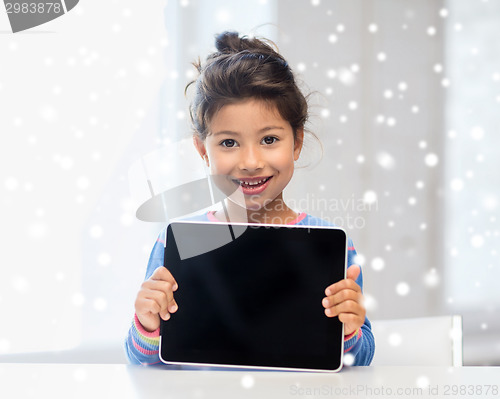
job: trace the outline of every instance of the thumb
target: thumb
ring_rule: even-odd
[[[359,266],[354,264],[349,267],[348,268],[346,274],[346,278],[349,279],[356,281],[356,280],[360,274],[361,270]]]

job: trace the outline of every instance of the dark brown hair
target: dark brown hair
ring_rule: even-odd
[[[190,114],[195,133],[203,140],[207,137],[210,120],[224,105],[232,104],[252,98],[268,102],[270,106],[275,106],[282,118],[290,123],[296,139],[297,130],[303,128],[308,117],[308,105],[305,97],[298,87],[291,69],[287,62],[273,47],[273,43],[265,39],[250,38],[246,36],[240,37],[237,32],[224,32],[216,36],[216,45],[217,51],[208,56],[204,65],[199,61],[193,64],[200,71],[197,79],[186,86],[186,92],[190,85],[194,84],[195,90],[194,98],[190,107]]]

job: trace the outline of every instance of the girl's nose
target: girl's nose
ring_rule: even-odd
[[[248,146],[241,152],[240,167],[243,170],[252,171],[262,169],[264,165],[264,161],[262,157],[261,151],[259,149],[252,146]]]

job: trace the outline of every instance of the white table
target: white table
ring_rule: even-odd
[[[317,373],[192,370],[174,370],[166,368],[105,364],[38,364],[0,363],[0,390],[2,398],[68,398],[83,398],[87,399],[106,398],[118,399],[125,398],[229,398],[233,399],[254,398],[421,398],[500,398],[500,368],[490,367],[467,367],[457,368],[435,367],[359,367],[345,368],[338,374]]]

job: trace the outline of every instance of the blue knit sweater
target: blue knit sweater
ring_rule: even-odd
[[[125,341],[125,348],[129,361],[133,364],[140,364],[147,365],[160,363],[159,356],[159,329],[150,333],[144,329],[135,315]],[[353,365],[367,366],[371,363],[374,353],[375,345],[370,322],[366,317],[363,326],[352,334],[344,337],[344,353],[348,353],[355,357]],[[164,265],[164,255],[165,235],[166,228],[160,234],[152,250],[147,267],[145,281],[149,278],[157,268]],[[309,215],[305,213],[301,213],[298,218],[289,224],[309,226],[331,226],[331,224],[321,219]],[[349,237],[348,244],[348,268],[354,263],[354,259],[356,252],[351,239]],[[206,213],[192,219],[199,221],[214,221],[216,220],[212,213]],[[363,289],[363,280],[361,272],[356,281],[359,286]]]

